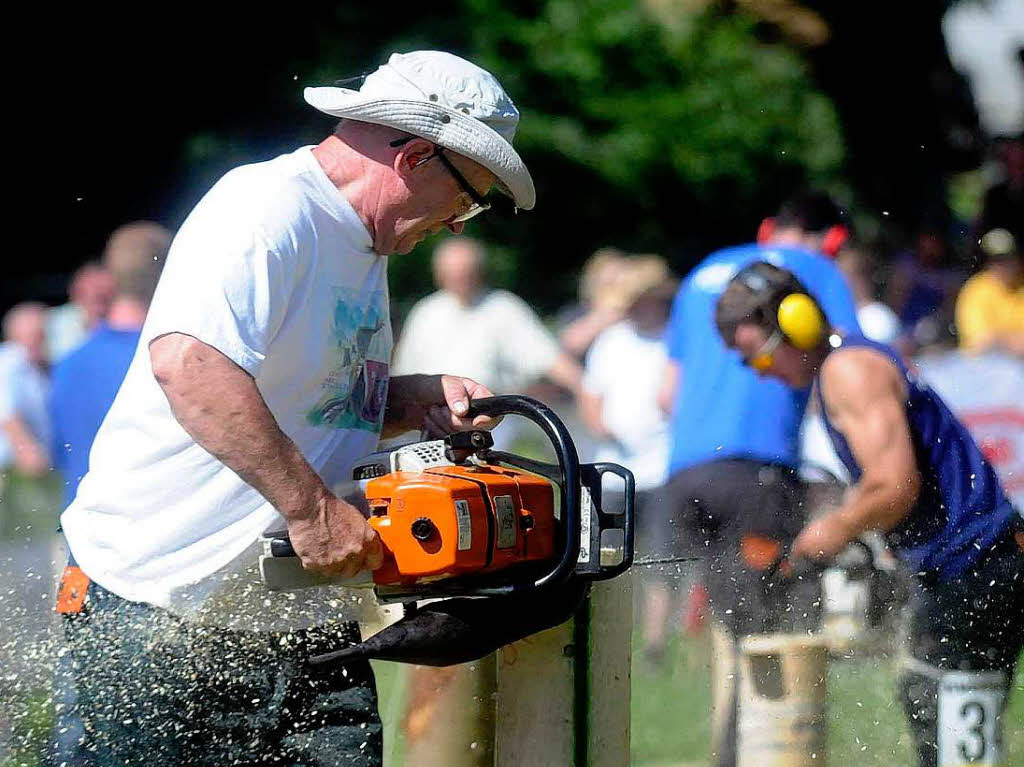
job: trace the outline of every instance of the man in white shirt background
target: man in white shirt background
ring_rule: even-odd
[[[560,349],[557,341],[526,302],[509,291],[487,287],[485,280],[485,254],[483,246],[476,240],[464,236],[448,238],[435,249],[432,261],[434,279],[438,290],[415,304],[407,316],[401,337],[396,346],[394,360],[395,374],[452,372],[478,380],[499,394],[522,391],[544,375],[573,394],[578,391],[581,371],[576,362]]]
[[[251,581],[261,534],[285,527],[305,568],[343,577],[380,566],[381,542],[358,511],[335,493],[359,457],[373,450],[380,435],[427,427],[437,431],[494,425],[486,418],[466,418],[470,400],[491,394],[483,384],[457,375],[390,376],[391,339],[386,268],[389,254],[407,254],[420,240],[445,228],[458,235],[467,219],[489,207],[484,195],[495,185],[524,210],[534,207],[535,193],[529,173],[511,144],[519,113],[494,76],[451,54],[424,51],[393,56],[355,90],[337,87],[306,88],[307,102],[342,121],[321,144],[229,172],[199,202],[175,237],[128,374],[94,442],[88,471],[61,522],[78,571],[69,570],[58,598],[73,661],[73,675],[85,738],[72,763],[380,765],[381,729],[369,664],[313,669],[308,656],[358,639],[358,631],[318,589],[295,610]]]

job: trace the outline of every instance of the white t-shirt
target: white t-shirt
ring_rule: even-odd
[[[226,174],[197,205],[175,237],[131,366],[90,452],[90,467],[61,522],[72,553],[85,572],[105,588],[129,600],[146,602],[191,616],[220,591],[233,589],[252,605],[256,593],[233,582],[235,573],[253,573],[257,538],[268,529],[284,529],[284,521],[264,497],[193,440],[177,422],[152,372],[147,344],[156,337],[173,332],[191,335],[214,347],[251,374],[276,421],[330,487],[348,478],[354,461],[375,449],[382,424],[392,344],[385,258],[374,253],[367,229],[306,147],[264,163],[240,167]],[[248,627],[268,625],[250,614],[242,622]],[[279,609],[275,599],[264,601],[269,618]]]
[[[620,463],[634,473],[638,489],[645,490],[654,488],[664,483],[668,467],[669,447],[669,430],[667,417],[658,406],[658,394],[667,360],[667,351],[661,337],[650,338],[638,334],[631,322],[623,321],[607,328],[597,337],[587,355],[582,385],[584,390],[601,398],[601,420],[615,439],[601,443],[594,460]]]
[[[464,306],[453,296],[443,291],[436,292],[418,302],[409,313],[400,339],[395,349],[394,366],[395,374],[450,374],[471,378],[498,393],[518,393],[543,375],[555,361],[559,353],[558,343],[523,299],[503,290],[490,290],[471,306]]]

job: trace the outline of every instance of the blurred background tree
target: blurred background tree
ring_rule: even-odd
[[[39,257],[15,260],[0,286],[0,309],[24,297],[60,301],[70,269],[100,251],[107,233],[126,220],[148,216],[176,227],[205,190],[227,169],[320,140],[332,123],[302,103],[301,88],[372,70],[392,51],[439,47],[466,56],[495,72],[524,111],[518,145],[536,177],[539,206],[530,213],[484,216],[470,228],[491,246],[495,283],[515,288],[545,311],[573,296],[580,263],[596,248],[606,244],[666,254],[682,273],[713,247],[750,240],[759,220],[799,185],[823,184],[863,210],[891,210],[890,221],[912,230],[926,194],[943,202],[945,172],[964,160],[945,151],[951,135],[971,150],[970,114],[958,134],[945,116],[955,99],[935,72],[951,72],[939,28],[944,1],[895,4],[869,0],[844,9],[816,0],[438,0],[427,8],[420,3],[326,3],[294,0],[286,5],[205,6],[200,10],[72,6],[46,25],[59,72],[41,91],[51,118],[32,142],[49,148],[20,192],[40,210],[42,221],[26,251]],[[393,293],[400,307],[429,290],[428,243],[410,257],[392,259]]]

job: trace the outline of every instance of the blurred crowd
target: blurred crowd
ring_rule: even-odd
[[[665,332],[679,285],[665,258],[651,254],[632,254],[610,247],[596,251],[579,273],[579,298],[545,322],[519,295],[487,285],[486,245],[461,236],[444,239],[432,255],[436,291],[416,304],[400,324],[393,365],[394,374],[448,372],[481,380],[497,392],[531,392],[562,403],[561,409],[589,432],[592,458],[620,462],[635,471],[640,489],[646,492],[663,484],[668,474],[673,381],[667,379]],[[172,234],[153,222],[135,222],[113,232],[101,259],[83,264],[70,279],[67,303],[52,308],[36,302],[19,303],[4,314],[0,363],[0,478],[7,519],[24,503],[40,505],[39,484],[58,471],[65,505],[87,467],[89,446],[129,364]],[[901,250],[871,246],[851,235],[846,223],[826,249],[847,281],[856,302],[858,320],[866,336],[895,346],[909,357],[924,351],[958,348],[970,353],[994,350],[1019,357],[1024,354],[1024,143],[1018,138],[997,142],[993,178],[975,222],[928,220]],[[757,239],[770,239],[771,219],[767,219]]]
[[[47,524],[74,496],[79,480],[87,472],[89,448],[131,362],[148,307],[171,241],[171,232],[153,222],[135,222],[118,228],[110,237],[100,261],[84,263],[70,279],[67,303],[51,308],[36,302],[18,303],[3,316],[0,364],[0,496],[3,501],[0,523],[28,528]]]

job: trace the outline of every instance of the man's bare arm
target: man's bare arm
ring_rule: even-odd
[[[609,437],[610,433],[604,423],[601,415],[602,409],[602,397],[583,388],[578,398],[578,411],[583,422],[594,435],[600,438]]]
[[[20,417],[13,415],[0,424],[0,430],[5,434],[12,449],[14,464],[19,471],[29,477],[41,477],[51,465],[46,450],[32,434]]]
[[[445,375],[402,375],[390,379],[382,436],[388,437],[415,430],[426,430],[435,438],[456,431],[476,428],[491,429],[501,420],[478,415],[472,419],[463,417],[468,412],[470,400],[493,396],[492,392],[485,386],[469,378]]]
[[[575,359],[565,352],[560,352],[545,373],[546,377],[575,396],[581,392],[582,369]]]
[[[357,510],[331,493],[291,439],[282,432],[251,376],[219,351],[191,336],[174,333],[157,338],[149,344],[153,373],[164,392],[176,419],[195,441],[261,493],[287,520],[292,544],[306,567],[348,577],[363,569],[373,569],[381,564],[381,546],[378,538]]]
[[[902,521],[911,511],[918,497],[921,481],[905,411],[905,383],[896,366],[889,360],[873,350],[851,349],[833,353],[825,362],[819,384],[829,417],[836,429],[843,434],[862,472],[860,480],[849,489],[840,508],[810,524],[794,543],[794,553],[810,556],[835,555],[851,540],[867,530],[890,530]]]

